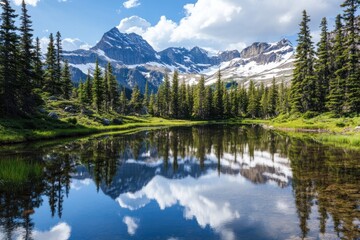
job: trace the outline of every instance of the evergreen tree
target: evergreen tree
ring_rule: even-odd
[[[101,70],[99,66],[98,60],[96,60],[96,64],[94,74],[92,88],[92,101],[93,105],[98,112],[102,110],[102,105],[104,100],[103,97],[104,95],[103,82]]]
[[[238,92],[236,87],[234,83],[230,93],[230,101],[231,111],[231,115],[234,117],[238,116],[239,110],[239,105]]]
[[[315,89],[316,103],[316,110],[320,112],[324,112],[325,110],[326,98],[329,92],[330,72],[330,60],[329,51],[330,49],[328,37],[327,22],[326,18],[323,18],[320,25],[321,29],[321,38],[318,44],[317,55],[317,59],[315,65],[315,69],[317,80]]]
[[[345,50],[346,58],[347,80],[347,102],[346,104],[351,112],[360,113],[360,62],[359,34],[360,30],[356,21],[356,13],[359,8],[360,4],[360,0],[345,0],[341,6],[344,10],[343,18],[345,22],[345,27],[346,33],[345,44],[346,48]]]
[[[43,75],[44,77],[43,65],[41,59],[42,54],[41,53],[40,42],[39,38],[36,38],[36,42],[34,56],[34,79],[35,85],[37,88],[41,88],[43,85]]]
[[[205,102],[204,106],[205,110],[204,109],[205,115],[205,119],[210,119],[212,116],[214,111],[213,108],[213,92],[211,87],[209,86],[208,85],[205,89]]]
[[[238,90],[239,94],[239,114],[245,115],[247,114],[248,104],[248,95],[245,87],[243,86],[239,86]]]
[[[179,114],[179,84],[178,73],[179,72],[175,71],[173,76],[172,83],[171,100],[171,114],[173,118],[178,118]]]
[[[305,112],[309,110],[314,110],[316,98],[314,89],[315,89],[315,79],[313,66],[314,60],[314,49],[311,37],[309,26],[310,19],[305,10],[303,12],[303,18],[300,24],[300,31],[298,35],[298,45],[296,49],[295,59],[295,68],[293,74],[291,89],[292,99],[292,108],[294,112]]]
[[[56,88],[57,85],[56,80],[56,54],[53,35],[52,32],[49,37],[49,42],[47,50],[46,59],[45,63],[46,67],[44,78],[45,82],[45,90],[49,92],[49,93],[53,95],[57,93]]]
[[[62,71],[61,84],[63,97],[66,99],[70,99],[71,94],[73,86],[71,78],[71,75],[68,62],[66,59],[63,70]]]
[[[156,110],[155,106],[156,100],[155,94],[151,94],[150,97],[148,107],[148,111],[150,115],[155,116],[156,114]]]
[[[150,98],[149,93],[149,87],[148,82],[146,79],[145,90],[143,104],[147,109],[149,106],[149,99],[150,101],[149,96]]]
[[[187,100],[187,91],[185,82],[183,81],[180,86],[179,97],[179,103],[180,107],[179,112],[179,117],[182,118],[189,118],[190,116],[189,112],[189,108]]]
[[[261,113],[263,118],[268,118],[269,114],[269,89],[266,87],[263,92],[261,98]]]
[[[169,117],[170,115],[170,110],[171,96],[170,85],[170,81],[168,76],[166,73],[164,80],[163,86],[163,90],[161,94],[161,99],[158,100],[161,101],[162,108],[163,114],[163,116]]]
[[[60,32],[57,32],[56,34],[55,47],[55,53],[56,57],[55,66],[55,80],[56,90],[58,94],[61,91],[62,87],[61,79],[62,71],[61,63],[62,61],[62,55],[63,53],[61,36]]]
[[[186,116],[187,118],[191,118],[193,111],[194,103],[195,87],[196,86],[191,86],[187,85],[186,90],[186,98],[187,108],[187,112]]]
[[[119,110],[120,114],[124,115],[126,113],[127,105],[127,99],[125,89],[124,87],[120,94],[119,101]]]
[[[32,23],[26,7],[25,1],[23,0],[22,3],[22,12],[20,18],[21,22],[20,31],[19,60],[18,61],[19,69],[18,67],[19,73],[18,77],[21,84],[19,90],[19,98],[21,110],[25,113],[32,113],[35,108],[35,97],[33,92],[34,84],[34,52],[32,28],[31,29]]]
[[[131,107],[132,111],[134,111],[136,113],[140,113],[142,107],[142,103],[141,94],[138,86],[136,85],[133,90],[132,93],[130,103],[129,103]]]
[[[273,78],[272,83],[272,85],[269,91],[269,95],[268,100],[269,98],[268,109],[268,115],[271,117],[273,117],[277,115],[277,108],[278,102],[277,104],[278,98],[278,94],[279,96],[277,85],[276,87],[276,83],[275,78]]]
[[[18,104],[18,99],[17,101],[18,94],[16,90],[19,89],[21,84],[19,80],[17,75],[18,71],[18,57],[19,53],[17,48],[19,40],[19,37],[16,33],[17,29],[15,25],[15,19],[17,16],[14,9],[10,5],[9,0],[3,0],[1,5],[2,9],[1,17],[0,36],[0,106],[0,113],[3,113],[5,115],[15,115],[19,113]]]
[[[78,89],[78,98],[80,102],[80,103],[84,104],[85,102],[85,85],[80,78]]]
[[[91,105],[92,103],[92,80],[90,74],[90,73],[88,70],[87,78],[84,84],[84,103],[88,105]]]
[[[343,25],[342,24],[340,15],[338,15],[336,19],[335,28],[335,38],[332,49],[332,53],[334,56],[334,62],[332,68],[334,72],[331,78],[330,83],[330,92],[328,96],[327,106],[330,110],[336,114],[341,114],[344,112],[346,87],[346,76],[347,70],[345,65],[346,59],[344,43]]]
[[[231,111],[230,100],[228,92],[225,87],[225,85],[222,85],[222,90],[223,96],[222,94],[223,109],[222,118],[227,117],[230,115]]]
[[[203,76],[201,76],[200,80],[196,87],[196,90],[194,102],[194,117],[197,118],[202,119],[206,119],[207,117],[206,108],[205,104],[206,104],[205,100],[206,96],[205,89],[205,77]]]
[[[108,71],[108,75],[107,84],[110,101],[110,108],[113,112],[118,106],[118,102],[117,100],[119,97],[119,86],[115,76],[113,73],[113,70],[111,64],[109,63],[107,67]]]
[[[256,89],[253,81],[252,80],[250,81],[248,97],[249,99],[247,112],[248,114],[251,118],[255,118],[259,116],[260,110],[260,103],[259,92],[261,92],[262,91],[257,91],[257,89]]]
[[[223,113],[224,113],[223,94],[223,86],[221,78],[221,73],[219,70],[217,78],[216,86],[214,94],[214,114],[216,118],[222,118]]]

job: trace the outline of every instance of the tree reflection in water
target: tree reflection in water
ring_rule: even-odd
[[[70,191],[71,178],[76,179],[91,177],[99,190],[114,198],[125,192],[136,192],[147,184],[159,173],[150,173],[134,165],[121,172],[127,162],[143,163],[164,166],[159,170],[161,175],[167,178],[183,178],[187,176],[198,178],[210,169],[217,170],[219,176],[224,175],[240,174],[254,184],[263,184],[270,181],[274,182],[281,188],[292,187],[302,238],[308,237],[310,229],[308,221],[316,206],[318,218],[319,234],[327,234],[330,222],[339,239],[360,239],[360,152],[324,146],[307,140],[293,138],[254,126],[215,126],[182,127],[143,132],[125,136],[111,136],[75,141],[55,146],[36,147],[31,151],[10,156],[0,153],[1,161],[5,161],[15,157],[27,163],[29,169],[35,164],[42,166],[41,175],[29,175],[26,180],[16,184],[6,179],[0,179],[0,229],[6,239],[12,239],[15,230],[22,229],[23,239],[31,239],[34,226],[31,216],[43,203],[43,199],[48,199],[52,217],[62,217],[63,204]],[[189,169],[182,163],[186,160],[197,163]],[[263,156],[269,156],[272,162],[262,160]],[[123,181],[114,181],[120,173]],[[131,176],[132,182],[126,177]]]

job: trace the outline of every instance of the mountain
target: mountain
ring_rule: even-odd
[[[137,84],[142,92],[144,92],[147,80],[151,91],[156,91],[159,86],[162,82],[165,74],[170,73],[176,70],[180,72],[180,78],[190,84],[196,83],[201,75],[205,75],[207,84],[212,84],[216,79],[216,73],[220,69],[225,80],[241,82],[246,82],[250,79],[267,82],[271,81],[272,77],[280,77],[287,82],[290,78],[293,67],[293,48],[291,44],[288,40],[284,39],[276,43],[255,43],[240,52],[236,50],[221,52],[215,55],[212,55],[204,49],[197,47],[190,49],[172,47],[159,52],[155,51],[149,43],[140,36],[134,33],[121,33],[118,28],[114,28],[105,33],[101,39],[95,46],[88,50],[82,50],[68,51],[64,52],[64,58],[69,61],[71,68],[74,81],[77,82],[81,79],[85,79],[88,72],[91,74],[95,67],[96,60],[98,60],[100,65],[103,70],[109,61],[112,65],[117,79],[122,86],[131,89]]]

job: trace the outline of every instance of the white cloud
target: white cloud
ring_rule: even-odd
[[[142,18],[137,16],[130,16],[132,17],[122,19],[120,23],[117,27],[119,30],[120,31],[126,33],[131,33],[133,32],[140,35],[144,34],[145,32],[151,25],[149,22]]]
[[[63,48],[64,50],[71,51],[79,49],[89,50],[92,46],[84,42],[77,38],[65,38],[62,40]]]
[[[71,234],[71,227],[66,223],[59,223],[48,231],[39,231],[37,230],[33,231],[31,237],[35,240],[67,240],[70,238]],[[12,239],[20,240],[23,239],[23,233],[26,230],[21,227],[14,229]],[[0,239],[6,239],[4,232],[2,228],[0,228]]]
[[[77,38],[64,38],[62,41],[63,49],[66,51],[71,51],[79,49],[89,50],[92,46],[85,42],[84,42]],[[49,38],[47,37],[42,37],[40,40],[40,46],[42,53],[46,53],[49,42]]]
[[[125,1],[123,4],[124,7],[128,9],[136,7],[141,5],[139,1],[137,0],[127,0],[129,1]]]
[[[34,6],[34,7],[38,5],[36,4],[41,1],[39,0],[25,0],[25,3],[29,5]],[[22,0],[14,0],[15,5],[19,5],[18,6],[22,4]]]
[[[135,234],[138,227],[138,220],[134,218],[127,216],[126,215],[123,219],[123,222],[127,225],[128,233],[129,235],[133,235]]]
[[[198,0],[193,4],[187,4],[184,6],[185,16],[178,23],[171,20],[165,16],[161,16],[159,22],[152,27],[143,24],[148,21],[134,15],[134,19],[142,19],[141,22],[133,21],[131,22],[125,19],[128,25],[122,27],[119,31],[129,32],[133,29],[139,33],[151,44],[158,50],[162,50],[170,46],[188,47],[189,48],[197,45],[204,48],[220,50],[226,50],[235,48],[241,50],[244,46],[256,41],[278,41],[284,36],[291,36],[297,33],[299,29],[298,25],[301,20],[303,10],[306,9],[312,20],[310,25],[312,31],[317,31],[322,17],[332,17],[337,15],[341,11],[339,6],[343,0],[321,0],[309,2],[308,0],[288,1],[290,0],[274,0],[270,1],[256,0]]]

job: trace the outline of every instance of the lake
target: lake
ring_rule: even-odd
[[[45,240],[82,239],[86,240],[97,239],[226,239],[360,239],[360,151],[325,146],[308,139],[295,138],[284,134],[266,130],[258,126],[211,125],[207,126],[164,128],[124,135],[108,135],[56,142],[44,142],[0,147],[0,239],[38,239]]]

